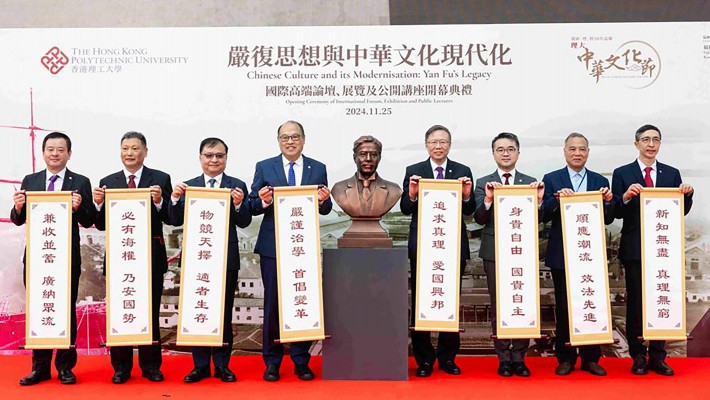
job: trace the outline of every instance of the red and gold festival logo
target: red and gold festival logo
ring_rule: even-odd
[[[65,54],[63,51],[56,46],[53,46],[41,59],[41,63],[51,74],[55,75],[61,71],[69,62],[69,58]]]
[[[583,66],[589,76],[597,85],[604,80],[612,79],[618,82],[623,82],[628,88],[640,89],[648,87],[658,79],[661,71],[661,59],[659,54],[653,46],[646,42],[637,40],[627,41],[614,49],[609,45],[613,38],[604,36],[594,37],[573,37],[571,43],[571,49],[575,51],[576,60]]]

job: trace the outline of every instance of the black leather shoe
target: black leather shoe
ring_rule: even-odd
[[[590,373],[593,375],[598,376],[606,376],[607,374],[606,370],[602,367],[596,362],[589,362],[587,363],[582,363],[581,369]]]
[[[635,357],[631,370],[631,373],[635,375],[646,375],[648,371],[647,362],[646,357],[641,355]]]
[[[152,370],[142,371],[142,377],[146,377],[149,381],[154,382],[160,382],[164,381],[164,376],[160,370],[156,369]]]
[[[460,375],[461,371],[459,367],[451,360],[443,362],[439,362],[439,369],[444,371],[445,373],[453,375]]]
[[[20,379],[19,384],[23,386],[27,386],[34,385],[43,381],[49,380],[51,379],[51,375],[49,371],[44,372],[36,371],[32,371],[30,374]]]
[[[571,374],[571,373],[575,368],[573,364],[569,362],[562,362],[556,367],[555,374],[561,376],[565,376]]]
[[[428,377],[431,376],[433,369],[431,364],[427,363],[421,363],[423,364],[419,365],[416,371],[416,376],[422,378]]]
[[[273,365],[267,365],[267,367],[263,375],[263,380],[270,382],[274,382],[279,380],[280,379],[278,366],[271,364]]]
[[[235,374],[226,366],[224,367],[215,367],[214,377],[219,378],[220,378],[222,382],[235,382],[237,379]]]
[[[184,383],[195,383],[201,381],[202,379],[210,377],[210,372],[209,368],[194,368],[189,374],[184,377]]]
[[[296,365],[294,369],[294,372],[300,380],[309,381],[314,379],[314,374],[312,370],[307,366],[309,365]]]
[[[524,362],[513,362],[512,365],[513,372],[516,376],[525,377],[529,377],[530,375],[530,371]]]
[[[501,362],[500,361],[499,366],[497,371],[498,375],[505,377],[511,377],[513,374],[512,366],[510,362]]]
[[[128,381],[130,377],[130,372],[116,371],[113,376],[112,379],[112,383],[115,384],[122,384]]]
[[[76,377],[74,373],[70,370],[68,369],[63,369],[58,372],[58,380],[59,380],[61,384],[75,384],[76,382]]]
[[[665,361],[661,361],[655,362],[651,361],[650,363],[649,361],[649,369],[655,372],[660,375],[669,376],[675,375],[673,370]]]

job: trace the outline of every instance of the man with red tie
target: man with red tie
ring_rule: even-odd
[[[661,131],[653,125],[645,125],[636,130],[634,143],[639,152],[638,159],[614,170],[612,177],[612,191],[615,196],[621,197],[614,216],[623,220],[618,257],[625,271],[627,295],[626,329],[630,355],[633,360],[631,372],[637,375],[645,375],[649,368],[659,374],[669,376],[675,374],[665,361],[667,353],[664,349],[665,341],[650,341],[648,349],[639,338],[642,334],[642,295],[641,272],[640,205],[639,195],[643,187],[677,187],[684,195],[685,213],[688,213],[692,205],[693,187],[683,182],[679,171],[673,167],[657,162],[656,158],[661,146]]]

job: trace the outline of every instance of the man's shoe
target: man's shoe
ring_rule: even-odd
[[[529,377],[530,375],[530,371],[523,361],[519,362],[513,362],[512,365],[513,372],[516,376],[525,377]]]
[[[76,377],[74,373],[70,370],[68,369],[63,369],[58,372],[58,380],[59,380],[61,384],[75,384],[76,382]]]
[[[267,365],[267,367],[263,375],[263,380],[270,382],[274,382],[279,380],[280,379],[278,366],[271,364],[272,365]]]
[[[453,360],[443,362],[439,362],[439,369],[444,371],[445,373],[453,375],[460,375],[461,371],[459,367],[455,364]]]
[[[590,373],[593,375],[598,376],[606,376],[607,374],[606,370],[602,367],[596,362],[589,362],[587,363],[582,363],[581,369]]]
[[[425,378],[431,376],[433,369],[432,365],[428,363],[421,363],[423,364],[419,365],[416,371],[416,376],[421,378]]]
[[[669,376],[675,375],[674,374],[674,372],[672,368],[664,361],[660,361],[656,362],[649,362],[649,369],[653,370],[655,372],[660,375]]]
[[[51,379],[51,375],[49,371],[43,372],[33,370],[30,374],[20,379],[19,384],[23,386],[27,386],[34,385],[43,381],[49,380]]]
[[[115,384],[122,384],[128,381],[130,377],[130,372],[116,371],[113,376],[112,379],[112,383]]]
[[[219,378],[220,378],[222,382],[235,382],[237,379],[235,374],[226,366],[222,367],[215,367],[214,377]]]
[[[569,362],[562,362],[556,367],[555,374],[561,376],[565,376],[571,374],[571,373],[575,368],[573,364]],[[581,368],[584,369],[584,367]]]
[[[149,381],[154,382],[160,382],[164,381],[164,376],[161,371],[157,369],[153,369],[153,370],[142,371],[142,377],[146,377]]]
[[[314,375],[313,371],[309,368],[307,364],[303,364],[305,365],[295,365],[294,372],[300,380],[309,381],[314,379]]]
[[[512,366],[510,362],[501,362],[500,361],[499,366],[497,371],[498,375],[505,377],[510,377],[513,375],[513,371]]]
[[[184,383],[195,383],[201,381],[202,379],[210,377],[210,372],[209,368],[194,368],[189,374],[184,377]]]
[[[647,374],[648,370],[646,357],[642,355],[640,355],[635,357],[631,370],[631,373],[635,375],[643,375]]]

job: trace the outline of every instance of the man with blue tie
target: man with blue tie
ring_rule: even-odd
[[[603,198],[605,224],[613,223],[616,201],[610,189],[608,179],[600,174],[590,170],[585,167],[589,154],[588,140],[581,133],[570,133],[564,141],[564,153],[567,167],[546,174],[543,178],[544,188],[542,223],[552,221],[545,258],[546,264],[551,270],[555,290],[556,328],[555,350],[558,363],[555,373],[560,376],[569,375],[574,369],[578,353],[581,360],[581,369],[598,376],[603,376],[607,373],[599,364],[601,353],[601,345],[590,345],[575,347],[565,345],[570,341],[565,264],[559,197],[561,195],[570,195],[576,192],[599,191]]]
[[[236,375],[228,368],[233,344],[232,315],[240,261],[238,237],[236,227],[245,228],[251,223],[252,217],[249,212],[248,203],[245,199],[248,194],[246,184],[237,178],[231,177],[224,173],[227,164],[228,148],[225,142],[218,138],[211,137],[203,140],[199,148],[199,159],[203,172],[200,176],[176,185],[173,191],[169,208],[170,217],[174,226],[181,226],[184,222],[185,198],[185,192],[188,186],[194,187],[231,188],[232,205],[229,216],[229,231],[227,255],[227,271],[225,283],[225,290],[223,324],[223,342],[227,345],[220,347],[195,346],[192,350],[194,369],[183,379],[187,383],[194,383],[211,376],[210,367],[210,357],[215,366],[214,376],[225,382],[236,382]]]
[[[273,197],[273,186],[284,186],[318,185],[319,211],[320,215],[327,215],[332,208],[325,164],[301,155],[305,144],[305,133],[302,125],[294,121],[286,121],[277,130],[277,139],[281,152],[278,156],[261,161],[256,164],[255,174],[248,198],[251,215],[264,215],[255,247],[255,253],[260,255],[261,274],[264,287],[263,347],[262,353],[266,368],[262,378],[271,383],[280,379],[279,371],[283,356],[283,345],[274,343],[279,337],[278,295]],[[308,365],[310,358],[309,352],[311,341],[290,343],[290,356],[295,365],[294,372],[300,380],[313,380],[314,374]]]
[[[665,341],[650,341],[648,349],[639,338],[642,334],[642,295],[641,272],[640,205],[639,195],[643,187],[677,187],[680,192],[684,194],[684,208],[686,215],[692,207],[693,187],[683,182],[679,170],[656,161],[662,138],[660,129],[652,125],[645,125],[636,130],[634,143],[639,153],[637,160],[614,170],[612,177],[612,193],[620,198],[614,217],[623,219],[618,257],[624,269],[627,294],[626,329],[630,355],[633,360],[631,372],[636,375],[645,375],[650,369],[661,375],[669,376],[675,374],[666,361]]]
[[[42,153],[46,166],[45,170],[25,176],[21,184],[20,190],[15,192],[13,196],[14,205],[10,213],[11,221],[18,226],[23,225],[27,220],[26,191],[72,191],[71,244],[72,248],[71,261],[70,341],[73,346],[76,340],[76,305],[81,267],[81,257],[79,225],[87,228],[92,225],[95,213],[91,206],[91,185],[88,178],[68,170],[66,166],[72,154],[72,144],[70,139],[65,133],[53,132],[44,137],[42,144]],[[51,379],[51,370],[52,349],[38,349],[32,351],[32,372],[18,382],[24,386],[32,385]],[[59,381],[63,384],[76,384],[76,377],[72,371],[77,361],[77,353],[75,348],[57,350],[55,361]],[[26,271],[23,267],[23,283],[26,283]]]

